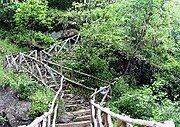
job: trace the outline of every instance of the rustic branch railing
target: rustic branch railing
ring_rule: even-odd
[[[162,122],[148,121],[139,119],[135,119],[128,117],[130,116],[125,116],[117,114],[109,110],[111,109],[104,107],[102,102],[103,102],[107,96],[110,88],[111,88],[110,85],[95,91],[91,96],[92,99],[90,101],[91,107],[91,111],[92,121],[93,127],[113,127],[112,118],[116,119],[118,125],[115,126],[117,127],[133,127],[133,125],[135,125],[147,127],[175,127],[174,123],[171,121],[165,121],[161,123]],[[95,102],[96,96],[99,93],[104,90],[105,89],[106,89],[104,95],[103,99],[102,99],[100,104],[99,104]]]
[[[29,73],[39,81],[43,83],[45,86],[52,87],[57,87],[60,85],[57,83],[61,82],[59,80],[62,75],[61,73],[50,67],[46,64],[39,60],[34,57],[32,57],[22,53],[18,54],[20,55],[16,55],[6,56],[6,62],[5,67],[8,68],[15,68],[16,71],[25,71]],[[66,77],[64,77],[64,81],[65,80],[73,84],[75,84],[81,87],[85,88],[89,90],[93,90],[95,89],[86,86],[82,84],[72,80]]]
[[[72,51],[76,46],[80,37],[80,34],[76,35],[75,35],[69,38],[68,38],[61,43],[59,44],[55,44],[53,45],[49,48],[39,51],[35,50],[22,53],[26,55],[27,55],[31,57],[33,57],[41,61],[44,60],[50,60],[55,56],[57,56],[60,52],[65,50],[68,51]],[[19,55],[19,53],[15,53],[17,54],[13,54],[13,56]],[[12,56],[11,54],[10,56]]]
[[[113,85],[114,84],[110,82],[96,77],[92,75],[78,71],[67,67],[63,66],[59,64],[54,63],[50,61],[44,60],[42,60],[43,62],[47,64],[47,65],[52,67],[56,69],[57,70],[61,71],[63,74],[63,72],[67,72],[68,71],[70,73],[75,73],[82,76],[83,77],[85,77],[90,78],[99,82],[101,82],[105,84],[109,84]]]
[[[50,126],[55,127],[56,118],[57,114],[58,106],[57,100],[58,102],[58,97],[61,93],[61,97],[62,99],[63,95],[61,91],[63,86],[63,81],[67,81],[71,83],[87,89],[91,90],[95,92],[91,95],[90,106],[91,104],[91,111],[92,123],[94,127],[113,127],[112,118],[117,120],[118,124],[119,127],[133,127],[133,125],[136,125],[148,127],[175,127],[174,123],[171,121],[165,121],[164,123],[152,121],[148,121],[139,119],[133,119],[127,116],[120,115],[113,112],[108,108],[103,107],[104,102],[107,97],[113,83],[108,82],[93,76],[65,67],[61,66],[63,65],[58,65],[48,60],[60,53],[63,49],[67,50],[66,45],[71,42],[71,38],[75,42],[73,46],[71,45],[72,46],[68,49],[73,49],[76,45],[77,42],[79,38],[79,35],[77,35],[64,41],[61,46],[57,45],[55,45],[49,48],[50,49],[43,50],[39,52],[36,50],[29,52],[6,56],[5,65],[5,67],[9,68],[13,68],[17,71],[24,71],[29,73],[39,81],[43,84],[49,87],[57,87],[58,89],[50,107],[49,111],[44,113],[42,116],[36,118],[30,125],[24,127],[48,127]],[[49,66],[49,65],[56,66],[70,71],[74,71],[79,74],[89,77],[93,78],[102,82],[108,84],[108,86],[103,87],[98,90],[95,90],[82,84],[63,76],[63,74]],[[104,95],[102,99],[102,100],[96,102],[96,95],[100,93]]]
[[[111,127],[113,126],[111,118],[115,118],[118,122],[120,127],[125,127],[127,126],[132,127],[133,124],[138,125],[152,127],[175,127],[173,122],[170,121],[163,123],[152,121],[148,121],[137,119],[133,119],[126,116],[119,115],[112,112],[107,108],[102,107],[103,103],[107,96],[111,85],[104,87],[99,90],[94,92],[91,96],[93,98],[90,102],[91,106],[92,114],[91,113],[92,118],[92,122],[94,126],[95,127],[100,126],[100,127],[104,126]],[[41,61],[37,59],[37,56],[33,57],[30,55],[31,56],[21,53],[17,55],[6,56],[6,67],[8,67],[15,68],[17,71],[24,70],[34,76],[37,80],[41,82],[45,85],[49,87],[59,86],[59,82],[62,82],[58,80],[62,78],[62,74],[58,72]],[[51,122],[51,118],[49,114],[53,114],[52,113],[56,115],[56,110],[58,106],[56,105],[53,109],[53,111],[46,113],[42,116],[37,118],[33,124],[34,126],[34,123],[39,123],[35,126],[39,126],[39,124],[43,124],[43,122],[45,127],[46,123],[46,119],[48,121],[50,120]],[[102,93],[104,91],[102,90],[105,90],[103,94],[105,95],[98,105],[95,101],[95,97],[98,93]],[[76,82],[65,77],[63,79],[87,89],[92,90],[94,90],[93,89]],[[48,123],[47,121],[47,125],[50,125],[49,121]],[[103,115],[104,117],[105,115],[105,121],[104,119]],[[54,122],[55,124],[55,120],[53,120]],[[27,127],[31,127],[33,126],[29,126]],[[54,118],[55,119],[55,115]]]

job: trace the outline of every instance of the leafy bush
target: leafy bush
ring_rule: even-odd
[[[150,119],[159,121],[168,120],[173,120],[178,127],[180,125],[179,121],[180,115],[180,108],[177,106],[179,105],[177,101],[177,103],[174,103],[168,99],[163,99],[159,100],[159,96],[164,96],[159,94],[158,96],[153,95],[153,91],[149,88],[144,88],[142,89],[130,89],[125,92],[120,96],[115,96],[114,94],[114,99],[109,102],[108,101],[108,105],[111,109],[113,111],[120,114],[124,114],[129,115],[133,118]],[[118,89],[121,91],[119,87]]]
[[[117,100],[113,100],[110,104],[110,107],[116,107],[118,109],[119,113],[124,113],[128,115],[130,115],[134,118],[141,118],[146,119],[152,116],[152,107],[155,101],[154,100],[154,96],[152,96],[152,91],[149,89],[145,89],[141,90],[133,90],[128,91],[125,93],[120,97],[118,98],[117,96]]]
[[[34,81],[30,81],[30,79],[25,75],[23,74],[19,75],[21,74],[16,74],[12,72],[9,71],[6,75],[4,72],[4,85],[5,87],[9,87],[13,89],[16,93],[17,92],[18,95],[20,99],[26,100],[27,98],[27,100],[31,98],[29,98],[30,96],[30,95],[36,91],[38,87],[37,88],[37,83]]]
[[[20,3],[18,7],[14,16],[16,24],[19,26],[26,27],[26,28],[30,28],[34,27],[33,28],[37,27],[37,25],[44,26],[49,25],[51,22],[49,18],[47,16],[48,8],[46,0],[27,0],[27,1]]]
[[[22,29],[24,28],[20,29],[17,28],[13,29],[9,31],[1,31],[0,29],[0,33],[3,33],[0,36],[1,38],[5,38],[12,42],[21,46],[36,47],[45,48],[43,47],[49,46],[57,42],[56,40],[55,40],[50,36],[46,34],[41,33],[43,32],[37,32],[32,30]]]
[[[118,80],[112,87],[112,96],[118,98],[123,94],[130,90],[131,88],[129,85],[125,80],[125,78],[122,78]]]
[[[48,88],[40,88],[31,95],[32,105],[30,113],[32,117],[35,117],[40,115],[44,112],[49,110],[48,109],[50,106],[50,102],[52,102],[54,95],[54,93]]]
[[[48,17],[51,18],[52,21],[50,31],[54,30],[55,31],[59,31],[59,30],[72,28],[79,29],[79,28],[82,23],[82,16],[80,11],[80,13],[76,11],[73,10],[69,12],[65,11],[61,11],[57,9],[49,9],[48,13]]]
[[[159,121],[173,120],[174,123],[175,121],[175,126],[178,127],[180,127],[180,121],[179,123],[180,115],[180,109],[179,104],[178,102],[174,103],[173,104],[170,100],[166,99],[168,100],[162,100],[164,101],[160,104],[155,103],[155,105],[152,111],[153,115],[153,117],[151,119]]]
[[[92,9],[91,8],[86,10],[87,16],[86,14],[87,21],[83,25],[81,29],[82,42],[81,49],[78,49],[76,56],[76,64],[73,64],[85,71],[91,69],[98,70],[93,72],[94,75],[99,75],[98,72],[104,72],[103,71],[110,73],[115,77],[116,76],[110,65],[113,55],[117,50],[125,54],[124,56],[114,56],[121,62],[125,64],[118,70],[122,72],[117,76],[122,76],[125,70],[129,71],[138,69],[138,71],[134,71],[135,74],[130,73],[126,73],[126,75],[130,75],[132,77],[128,79],[133,81],[135,77],[138,84],[144,86],[146,81],[140,81],[143,80],[149,80],[149,84],[153,83],[154,81],[158,79],[153,76],[156,72],[160,73],[160,77],[165,81],[163,90],[167,92],[170,99],[173,100],[179,97],[178,90],[179,92],[179,67],[177,66],[179,63],[179,49],[178,51],[179,43],[178,36],[179,31],[178,26],[178,19],[179,15],[176,9],[172,8],[179,8],[180,3],[176,0],[172,1],[164,1],[154,0],[156,1],[149,0],[143,1],[145,0],[134,1],[136,0],[124,0],[102,7],[96,7]],[[150,67],[145,66],[148,62],[154,66]],[[100,73],[101,77],[105,77],[103,73]],[[157,68],[157,71],[153,71],[154,68]],[[123,59],[120,57],[127,57]],[[137,60],[138,57],[141,60]],[[117,66],[116,64],[111,66]],[[100,70],[96,69],[100,67]],[[145,78],[141,78],[143,75]]]
[[[180,83],[180,63],[176,61],[170,61],[172,62],[168,62],[163,68],[163,71],[162,71],[158,73],[156,73],[156,80],[153,84],[152,88],[154,92],[154,94],[158,94],[159,92],[163,92],[167,93],[165,97],[165,98],[167,97],[173,101],[180,101],[180,91],[179,93],[180,89],[179,85]]]
[[[0,21],[0,25],[3,25],[1,23],[5,23],[5,24],[10,26],[8,27],[12,27],[14,24],[15,23],[14,20],[13,16],[14,16],[16,10],[18,5],[16,4],[11,4],[9,5],[4,7],[0,7]]]
[[[18,46],[7,41],[9,40],[5,39],[7,40],[1,40],[0,38],[0,56],[4,56],[12,53],[19,52],[24,52],[28,50],[25,48],[18,47]]]
[[[67,9],[71,7],[73,2],[78,0],[46,0],[48,1],[48,5],[53,8],[57,8],[63,10]]]

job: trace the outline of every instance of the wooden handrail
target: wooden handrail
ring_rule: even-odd
[[[48,112],[45,112],[42,116],[38,117],[29,125],[26,127],[32,127],[37,126],[42,123],[44,127],[45,126],[47,122],[47,126],[51,126],[55,127],[55,120],[56,120],[58,104],[56,102],[57,99],[59,94],[61,93],[63,84],[63,80],[65,80],[72,83],[89,90],[93,90],[95,92],[89,97],[91,98],[90,103],[92,111],[92,117],[93,119],[92,124],[93,122],[95,126],[103,126],[102,121],[102,114],[106,114],[107,122],[108,127],[112,127],[111,117],[123,122],[121,123],[124,125],[128,125],[132,126],[132,124],[151,127],[175,127],[174,123],[171,121],[166,121],[163,123],[154,121],[150,121],[139,119],[134,119],[127,116],[120,115],[113,112],[108,108],[101,107],[104,101],[108,95],[108,93],[110,90],[113,83],[109,83],[108,81],[103,80],[91,75],[71,69],[71,68],[64,67],[47,60],[46,59],[53,56],[55,54],[51,54],[51,51],[55,51],[55,53],[59,53],[65,46],[69,40],[78,35],[75,35],[74,37],[70,38],[64,42],[62,46],[55,45],[48,49],[43,50],[38,53],[37,50],[31,51],[32,52],[20,53],[19,55],[15,55],[7,56],[6,57],[7,62],[10,67],[14,67],[18,72],[20,69],[25,70],[28,72],[40,81],[45,85],[47,86],[47,84],[51,86],[59,86],[58,81],[59,83],[58,77],[60,80],[60,87],[56,93],[55,97],[54,97]],[[100,81],[108,84],[109,85],[99,89],[98,91],[84,85],[68,78],[63,76],[63,74],[52,68],[48,66],[48,64],[57,65],[55,66],[61,67],[67,70],[76,72],[76,73],[89,77],[93,78]],[[100,104],[95,103],[95,96],[103,90],[101,89],[107,89],[107,90],[102,99]],[[46,71],[44,75],[48,77],[44,80],[42,74],[41,69]],[[54,83],[55,84],[51,85],[52,82],[46,82],[45,80],[49,80],[49,76]],[[51,115],[54,114],[53,118],[53,122],[51,125]],[[35,66],[35,70],[31,68]],[[33,62],[30,65],[29,62]],[[33,73],[37,73],[38,74],[33,74]],[[44,60],[43,56],[45,56]],[[77,41],[77,37],[76,40],[74,41]],[[49,75],[45,74],[48,73]],[[79,34],[78,37],[79,39]],[[45,121],[47,120],[48,122]]]
[[[134,124],[143,126],[154,127],[154,126],[157,127],[175,127],[174,123],[172,121],[168,121],[169,123],[169,124],[157,122],[155,121],[150,121],[138,119],[134,119],[129,117],[117,114],[111,111],[107,108],[102,107],[98,104],[97,104],[92,100],[90,100],[91,105],[92,105],[96,108],[111,116],[112,117],[118,119],[116,120],[125,121],[123,122]]]
[[[66,77],[64,77],[64,80],[68,81],[79,86],[87,89],[90,90],[94,91],[94,89],[86,86],[82,84],[72,80]],[[25,54],[23,54],[24,56],[37,62],[45,66],[49,66],[47,64],[43,63],[43,62],[36,59]],[[51,69],[51,70],[62,76],[62,74],[52,68]]]
[[[112,83],[111,83],[105,80],[101,79],[89,74],[78,71],[64,66],[62,66],[58,64],[51,62],[52,61],[43,60],[43,62],[56,66],[61,67],[64,69],[75,72],[81,75],[89,77],[100,81],[104,83],[110,84],[114,84]]]
[[[100,90],[94,92],[90,97],[91,98],[102,91],[102,89],[98,89]],[[110,87],[110,85],[103,87],[103,89],[106,89]]]

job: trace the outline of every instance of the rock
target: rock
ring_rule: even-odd
[[[8,113],[7,115],[6,113],[6,118],[7,118],[9,122],[12,127],[18,126],[17,123],[16,119],[12,114]]]
[[[52,32],[50,35],[56,40],[60,38],[61,38],[61,36],[63,32],[64,31],[60,31],[58,32]]]
[[[29,123],[30,119],[28,113],[31,106],[31,103],[26,101],[21,101],[17,98],[15,92],[10,89],[1,89],[0,92],[0,115],[7,119],[6,123],[10,124],[6,127],[16,127],[25,123]],[[3,126],[1,127],[5,127],[7,126]],[[6,125],[8,124],[3,124]],[[0,124],[1,126],[1,122]]]
[[[73,36],[78,34],[78,31],[75,29],[69,29],[67,30],[63,30],[56,32],[55,31],[49,34],[56,40],[61,39],[65,39]]]
[[[67,113],[63,114],[63,115],[59,117],[58,122],[63,123],[68,123],[74,119],[74,115],[69,113]]]

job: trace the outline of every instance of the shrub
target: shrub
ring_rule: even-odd
[[[49,25],[52,22],[48,21],[50,20],[47,16],[48,8],[46,0],[27,0],[27,1],[20,3],[16,11],[16,14],[14,16],[17,27],[18,26],[29,28],[34,28],[38,26],[38,25],[43,26]]]
[[[155,105],[152,111],[153,116],[152,117],[151,119],[159,121],[173,120],[174,124],[175,122],[176,127],[180,127],[180,120],[179,122],[180,116],[180,108],[178,102],[174,103],[173,104],[170,100],[166,99],[164,100],[162,100],[164,101],[160,104],[155,103]]]
[[[29,99],[30,95],[36,91],[38,87],[37,88],[37,83],[35,81],[31,81],[26,75],[22,74],[16,74],[11,71],[6,72],[8,73],[4,73],[4,85],[5,87],[9,87],[13,89],[16,92],[20,99],[26,100],[30,99],[30,97]]]
[[[64,10],[71,7],[73,2],[78,0],[46,0],[48,1],[48,5],[51,7],[60,9]]]
[[[22,29],[24,28],[20,29],[17,28],[10,30],[10,32],[8,31],[4,31],[2,32],[0,31],[2,34],[0,36],[1,38],[5,38],[14,43],[19,45],[20,46],[36,47],[45,48],[47,46],[49,46],[55,43],[57,43],[57,41],[53,39],[50,35],[45,34],[41,32],[37,32],[32,30]]]
[[[113,97],[118,98],[123,94],[130,90],[131,88],[127,82],[126,82],[124,78],[122,78],[118,80],[112,87],[112,92],[113,90],[112,95]]]
[[[32,106],[30,111],[30,115],[33,117],[36,117],[42,114],[43,112],[48,111],[48,107],[49,108],[54,96],[54,93],[50,90],[52,89],[46,88],[40,88],[31,95]]]
[[[4,56],[12,53],[19,52],[24,52],[28,50],[25,48],[18,47],[18,46],[7,41],[9,40],[5,39],[7,40],[1,40],[0,38],[0,46],[1,44],[0,49],[0,56]]]
[[[122,96],[116,96],[114,95],[112,100],[108,102],[108,105],[111,109],[113,111],[120,114],[130,115],[133,118],[138,118],[143,119],[160,121],[173,120],[178,127],[179,127],[180,123],[179,124],[180,112],[180,108],[178,107],[179,103],[179,102],[174,103],[170,100],[165,98],[160,98],[166,93],[160,93],[157,95],[153,95],[153,91],[149,88],[137,89],[133,89],[131,88],[125,92],[123,89],[119,89],[123,86],[119,87],[118,88],[121,93],[124,93],[120,95]],[[127,89],[124,85],[123,88],[125,87]]]
[[[116,110],[117,108],[119,112],[117,113],[125,113],[126,115],[130,115],[135,118],[139,118],[146,119],[152,116],[152,107],[155,101],[153,96],[152,95],[152,91],[149,89],[145,89],[141,90],[132,90],[128,91],[125,93],[120,97],[118,98],[117,96],[117,100],[113,100],[109,105],[111,106],[109,107],[116,107]]]
[[[61,11],[57,9],[49,9],[48,12],[48,17],[51,18],[52,21],[50,31],[54,30],[55,31],[59,31],[63,29],[73,28],[78,29],[79,29],[79,28],[82,23],[81,16],[82,15],[78,13],[80,12],[74,11],[73,10],[69,12],[65,11]]]
[[[14,19],[13,17],[18,6],[18,4],[11,4],[9,5],[4,7],[0,7],[0,24],[3,23],[4,23],[10,27],[14,26],[14,22],[15,24]]]

